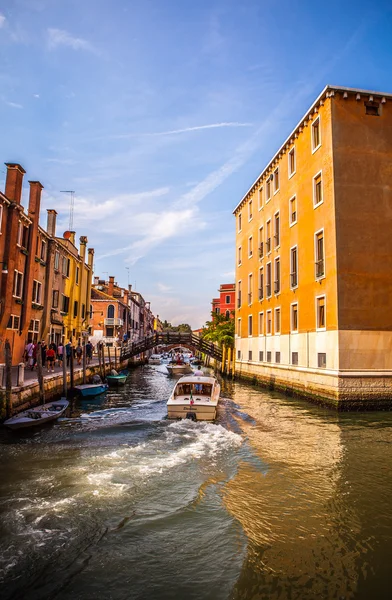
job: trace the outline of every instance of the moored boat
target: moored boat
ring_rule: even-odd
[[[99,383],[95,384],[84,384],[75,386],[75,390],[77,390],[83,397],[99,395],[107,391],[109,386],[105,383]]]
[[[149,358],[148,360],[149,364],[153,364],[158,365],[162,364],[162,356],[159,354],[152,354]]]
[[[4,423],[4,425],[11,429],[17,429],[26,428],[43,424],[55,420],[61,416],[68,407],[69,403],[65,398],[60,398],[62,399],[34,407],[20,413],[8,419]]]
[[[111,374],[106,376],[106,378],[107,382],[110,387],[113,386],[124,385],[126,381],[128,375],[124,374],[120,374],[122,373],[114,375]]]
[[[191,375],[181,377],[176,384],[170,397],[167,403],[168,418],[175,419],[189,418],[196,421],[202,420],[213,421],[216,417],[220,391],[220,386],[215,377],[199,376]]]

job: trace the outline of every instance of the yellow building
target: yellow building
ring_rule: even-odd
[[[63,315],[64,329],[64,339],[66,343],[69,339],[75,344],[80,343],[89,335],[90,317],[91,288],[92,280],[94,249],[88,249],[88,257],[86,263],[87,237],[83,236],[80,237],[80,252],[75,245],[75,232],[65,232],[64,238],[56,238],[66,250],[63,260],[63,264],[59,266],[65,280],[65,285],[61,300],[61,314]]]
[[[392,238],[392,195],[390,157],[392,152],[392,95],[327,86],[313,104],[235,208],[236,228],[236,373],[287,391],[308,396],[339,407],[378,406],[392,403]]]

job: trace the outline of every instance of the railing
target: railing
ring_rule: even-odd
[[[120,318],[105,318],[104,321],[104,325],[107,326],[122,326],[123,324],[123,320]]]
[[[211,342],[208,342],[196,335],[190,332],[159,332],[144,338],[136,342],[128,342],[121,350],[121,359],[124,360],[145,352],[159,345],[166,344],[179,343],[186,344],[194,348],[207,355],[220,361],[222,360],[222,350],[218,346]]]
[[[324,274],[324,259],[321,259],[315,262],[316,277],[322,277]]]

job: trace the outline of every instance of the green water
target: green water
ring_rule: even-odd
[[[392,553],[392,413],[340,414],[305,403],[238,383],[224,382],[217,424],[166,421],[166,402],[174,384],[162,365],[141,367],[131,373],[125,388],[77,405],[80,417],[58,421],[52,426],[21,433],[0,430],[1,473],[0,484],[0,571],[2,600],[33,599],[140,599],[217,600],[390,598],[390,557]]]

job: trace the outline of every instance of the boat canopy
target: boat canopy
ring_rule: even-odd
[[[199,395],[208,396],[212,396],[212,385],[207,383],[178,383],[174,393],[174,397],[181,396]]]

